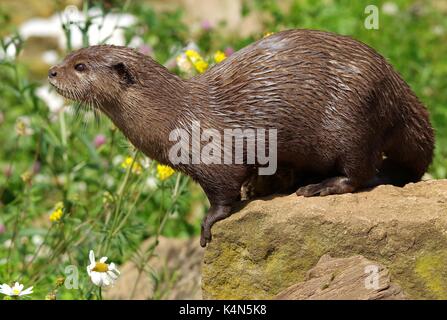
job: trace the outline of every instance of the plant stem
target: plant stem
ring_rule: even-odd
[[[140,151],[136,150],[134,154],[133,159],[131,165],[127,169],[126,174],[123,181],[118,190],[117,193],[118,198],[117,203],[115,210],[111,228],[109,230],[108,235],[105,240],[101,243],[99,253],[102,253],[103,243],[105,243],[104,248],[104,253],[107,252],[110,246],[110,239],[112,239],[115,230],[119,221],[119,218],[121,214],[121,208],[123,199],[124,191],[129,181],[130,175],[132,171],[133,167]]]
[[[99,287],[98,294],[98,298],[99,300],[103,300],[102,295],[102,287]]]

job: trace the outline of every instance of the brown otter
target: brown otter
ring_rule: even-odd
[[[383,57],[370,47],[351,38],[330,33],[310,30],[288,30],[266,37],[244,48],[202,74],[187,80],[178,77],[148,57],[130,48],[102,45],[81,49],[68,55],[61,64],[50,69],[49,81],[63,97],[93,105],[107,114],[136,147],[140,149],[148,156],[189,175],[201,185],[211,205],[202,225],[201,245],[205,246],[211,239],[211,228],[214,223],[229,216],[233,204],[239,200],[242,184],[252,177],[257,164],[174,164],[169,158],[169,151],[173,143],[169,138],[171,132],[183,128],[191,135],[191,121],[201,121],[201,126],[222,131],[226,128],[277,128],[277,159],[279,168],[293,168],[293,172],[321,178],[319,182],[300,187],[296,193],[305,196],[326,195],[353,192],[363,187],[384,183],[400,185],[419,180],[431,162],[434,148],[434,138],[427,111],[406,83]]]

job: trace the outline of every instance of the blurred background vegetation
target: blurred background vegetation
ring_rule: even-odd
[[[366,1],[331,0],[247,0],[99,1],[1,0],[0,7],[0,203],[0,284],[18,280],[35,287],[34,298],[52,297],[86,299],[98,297],[85,275],[81,275],[80,290],[67,290],[55,287],[56,278],[63,276],[65,265],[76,265],[83,269],[88,263],[88,251],[92,249],[98,254],[110,256],[116,264],[132,259],[138,266],[141,273],[149,273],[155,283],[165,281],[148,266],[160,236],[188,238],[198,234],[200,221],[207,204],[199,186],[177,173],[171,175],[132,148],[120,132],[104,116],[96,123],[89,114],[77,118],[69,104],[48,88],[46,77],[48,68],[59,61],[72,49],[99,43],[110,43],[135,47],[183,77],[189,77],[199,71],[184,64],[185,49],[197,50],[209,66],[217,61],[216,54],[226,56],[269,33],[291,28],[307,28],[325,30],[351,36],[373,47],[390,61],[429,109],[436,132],[436,155],[428,174],[434,178],[447,178],[447,44],[447,1],[424,0]],[[364,27],[365,7],[372,4],[379,8],[379,30],[369,30]],[[150,239],[152,244],[143,250],[139,249],[142,241]],[[163,298],[162,294],[154,293],[154,298]]]

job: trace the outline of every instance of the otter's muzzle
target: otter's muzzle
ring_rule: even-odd
[[[57,72],[56,67],[51,67],[48,72],[48,77],[51,78],[55,78],[57,76]]]

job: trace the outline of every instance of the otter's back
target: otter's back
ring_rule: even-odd
[[[283,150],[290,150],[290,154],[319,153],[323,150],[332,156],[327,163],[332,163],[339,154],[349,152],[346,148],[351,145],[357,147],[366,141],[374,142],[372,148],[380,149],[385,142],[387,136],[396,125],[407,117],[412,117],[425,110],[407,85],[381,55],[367,45],[348,37],[325,32],[309,30],[290,30],[280,32],[260,40],[242,49],[194,80],[205,83],[209,91],[209,103],[205,106],[215,115],[214,120],[224,124],[228,127],[251,128],[278,128],[278,144],[286,159],[289,155]],[[344,150],[336,150],[343,146]],[[416,109],[416,113],[410,109]]]

